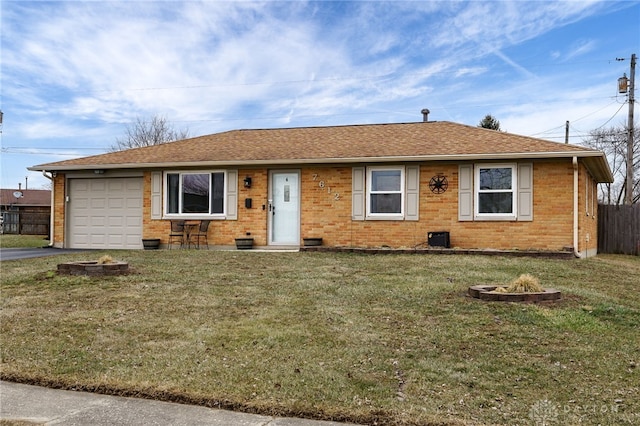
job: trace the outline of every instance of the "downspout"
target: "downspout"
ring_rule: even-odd
[[[576,155],[572,159],[574,173],[573,204],[573,249],[575,257],[580,258],[583,256],[578,250],[579,232],[578,196],[579,185],[578,184],[579,179],[579,174],[578,161]]]
[[[55,184],[53,175],[47,175],[46,169],[42,171],[43,176],[51,181],[51,199],[50,206],[51,204],[50,221],[50,226],[49,235],[50,241],[48,246],[53,248],[54,242],[54,221],[55,207],[54,203],[55,197],[54,198]]]

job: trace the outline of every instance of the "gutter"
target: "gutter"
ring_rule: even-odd
[[[53,248],[54,242],[54,222],[55,206],[54,202],[55,198],[54,197],[55,185],[53,175],[47,175],[47,171],[43,169],[42,173],[44,177],[50,180],[52,184],[51,195],[51,200],[50,204],[51,208],[50,217],[50,228],[49,235],[50,241],[48,246]]]
[[[578,251],[579,235],[579,225],[578,202],[578,192],[579,188],[578,181],[579,175],[578,160],[575,155],[572,159],[574,173],[573,198],[573,250],[575,257],[582,258],[582,254]]]

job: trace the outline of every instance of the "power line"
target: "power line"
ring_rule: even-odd
[[[400,114],[414,117],[416,115],[415,110],[386,110],[384,111],[372,111],[344,113],[314,114],[294,115],[295,119],[305,118],[328,117],[372,115],[393,113],[394,114]],[[252,117],[240,116],[193,120],[170,120],[174,123],[192,123],[245,121],[268,120],[278,120],[288,115],[269,116],[250,116]],[[514,103],[505,103],[503,104],[487,104],[463,105],[451,107],[447,106],[442,106],[442,110],[465,110],[504,106],[512,106]],[[565,98],[556,100],[548,100],[537,102],[529,102],[530,105],[566,102]],[[600,97],[596,98],[586,98],[574,99],[574,101],[583,101],[595,99],[603,99],[606,97]],[[615,102],[613,102],[589,115],[591,115],[605,108]],[[541,134],[557,128],[553,128],[536,134]],[[605,98],[610,98],[610,95]],[[558,127],[565,127],[563,125]],[[588,115],[582,118],[586,118]]]
[[[607,108],[618,101],[614,100],[614,101],[606,105],[605,106],[585,115],[579,118],[574,120],[570,120],[571,124],[582,120]],[[566,126],[563,124],[537,133],[535,133],[528,136],[534,136],[543,135],[564,127]],[[606,122],[606,123],[599,127],[599,128],[605,125],[615,117],[621,108]],[[565,138],[564,134],[562,137]]]
[[[233,83],[177,86],[155,87],[135,88],[113,89],[94,90],[86,93],[106,93],[126,91],[149,91],[194,89],[213,88],[228,88],[235,87],[260,86],[318,83],[341,81],[350,81],[354,80],[358,81],[384,79],[390,78],[399,73],[394,72],[390,73],[360,77],[330,77],[318,79],[310,79],[290,80],[259,82]],[[424,73],[403,74],[408,77],[415,76],[439,74],[434,72],[422,72]]]
[[[255,86],[320,83],[342,81],[353,81],[382,80],[395,77],[402,72],[394,71],[389,73],[368,75],[368,76],[346,76],[318,78],[296,79],[293,80],[259,81],[240,83],[200,84],[193,85],[173,86],[146,87],[92,90],[76,93],[108,93],[128,91],[150,91],[173,90],[188,90],[214,88],[225,88]],[[576,62],[570,62],[559,64],[538,64],[526,66],[527,69],[536,69],[567,66],[573,67],[580,65],[593,64],[605,62],[612,63],[612,60],[600,60]],[[405,77],[411,77],[449,75],[454,71],[448,70],[441,71],[427,71],[402,74]]]
[[[87,148],[69,147],[46,147],[46,149],[53,150],[100,150],[100,148],[93,148],[85,147]],[[28,148],[22,147],[9,146],[7,147],[3,147],[1,151],[5,152],[5,150],[15,150],[36,149],[40,149],[40,147],[32,147]]]
[[[603,124],[595,129],[593,130],[598,130],[603,127],[611,121],[620,111],[624,106],[627,103],[623,103],[620,107],[614,114],[611,118],[610,118]]]
[[[96,148],[68,148],[73,152],[52,152],[40,151],[34,152],[33,150],[39,148],[32,148],[14,149],[2,148],[2,154],[32,155],[39,155],[62,156],[77,156],[79,152],[90,150],[95,150],[103,152],[106,152],[106,149]]]

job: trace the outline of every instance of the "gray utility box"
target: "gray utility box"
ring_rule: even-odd
[[[428,232],[428,245],[432,247],[439,247],[450,248],[450,236],[449,232],[443,231],[438,232]]]

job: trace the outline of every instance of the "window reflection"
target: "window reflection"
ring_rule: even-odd
[[[485,190],[512,189],[512,168],[485,168],[480,170],[480,189]]]

